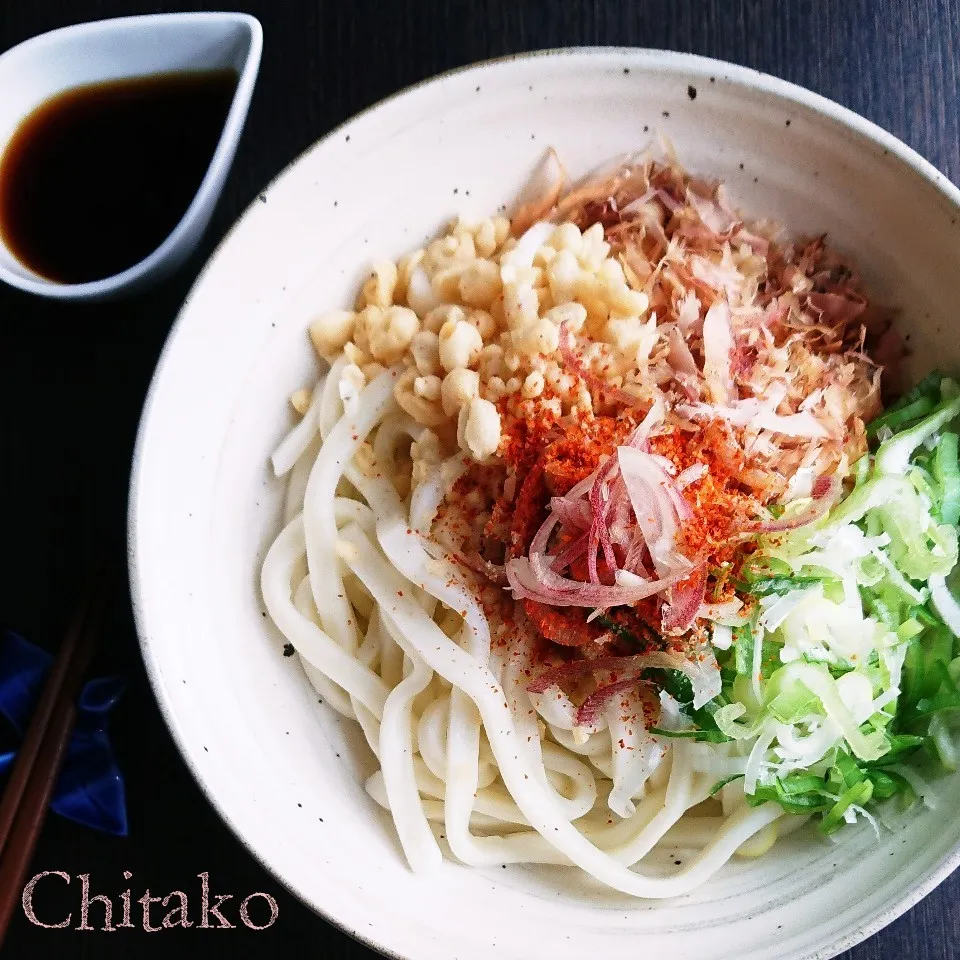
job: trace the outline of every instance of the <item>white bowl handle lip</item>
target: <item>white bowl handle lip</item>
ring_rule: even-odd
[[[53,299],[74,300],[95,300],[111,298],[158,281],[176,269],[195,249],[210,218],[231,166],[246,120],[259,71],[263,44],[263,29],[259,20],[246,12],[211,12],[148,14],[86,22],[53,30],[28,39],[5,51],[0,57],[21,53],[33,46],[54,45],[69,38],[119,29],[139,29],[175,22],[199,27],[231,21],[246,30],[245,52],[232,102],[210,163],[190,204],[175,227],[162,243],[145,258],[120,272],[99,280],[76,284],[60,284],[36,275],[30,276],[14,273],[0,263],[0,280],[26,292]]]

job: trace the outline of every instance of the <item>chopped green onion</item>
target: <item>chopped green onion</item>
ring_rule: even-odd
[[[866,779],[850,787],[824,816],[819,829],[826,834],[833,832],[841,823],[847,810],[852,806],[862,807],[871,799],[873,792],[873,785],[871,781]]]
[[[767,706],[771,713],[784,723],[793,723],[812,712],[817,699],[802,683],[796,683],[783,690],[770,700]]]
[[[808,814],[828,809],[829,801],[822,793],[808,793],[786,796],[778,793],[776,799],[786,812],[794,814]]]
[[[847,660],[827,660],[808,653],[804,653],[801,658],[803,662],[822,666],[827,668],[834,679],[844,675],[857,669],[853,663]]]
[[[922,632],[924,628],[916,619],[909,619],[902,623],[897,629],[897,633],[898,639],[904,642],[911,640]]]
[[[904,754],[914,751],[925,743],[926,738],[922,736],[905,734],[888,734],[888,750],[881,758],[866,765],[868,768],[872,769],[898,762],[902,759]]]
[[[925,667],[925,657],[920,638],[916,638],[909,643],[904,660],[901,685],[904,703],[908,705],[915,705],[923,695]]]
[[[745,794],[745,798],[750,806],[756,807],[768,802],[777,802],[777,796],[775,786],[758,785],[753,794]]]
[[[824,781],[813,776],[810,780],[811,784],[816,783],[816,788],[811,790],[790,792],[785,782],[778,779],[772,784],[758,785],[754,793],[744,796],[750,806],[758,806],[766,802],[777,802],[787,813],[804,815],[829,809],[831,800],[823,794]]]
[[[826,784],[822,778],[814,775],[807,775],[795,773],[780,779],[781,788],[786,795],[791,795],[801,794],[824,789]]]
[[[942,660],[938,659],[929,664],[925,680],[925,691],[935,690],[936,692],[921,699],[916,703],[915,710],[917,715],[931,715],[943,710],[960,709],[960,691],[950,675],[946,663]]]
[[[848,788],[863,781],[865,774],[852,757],[844,751],[838,751],[834,765],[831,769],[829,778],[838,788]]]
[[[838,724],[850,748],[856,756],[863,760],[876,760],[887,750],[887,738],[880,730],[869,733],[862,732],[842,700],[836,682],[827,669],[821,666],[795,661],[782,668],[778,672],[786,682],[795,681],[804,684],[819,700],[825,713]]]
[[[689,739],[699,742],[710,742],[715,743],[728,742],[730,738],[726,737],[724,734],[717,730],[667,730],[663,728],[653,726],[649,728],[649,732],[655,735],[673,739]]]
[[[782,644],[776,641],[764,639],[761,644],[761,674],[763,678],[768,678],[781,667],[780,654],[782,648]]]
[[[734,638],[735,668],[738,675],[750,677],[752,673],[754,654],[754,645],[755,641],[753,631],[749,623],[734,627]]]
[[[888,770],[883,772],[899,787],[897,796],[899,796],[901,809],[907,809],[917,801],[918,797],[914,787],[901,774]]]
[[[915,465],[908,472],[907,476],[916,491],[933,502],[937,501],[939,498],[933,477],[925,470]]]
[[[762,731],[779,730],[778,725],[801,725],[811,715],[836,726],[842,736],[823,758],[779,776],[765,764],[746,801],[753,806],[774,802],[788,814],[821,815],[820,829],[828,835],[872,802],[915,803],[917,792],[904,777],[899,764],[922,761],[960,770],[960,639],[948,627],[931,597],[931,578],[946,578],[957,564],[960,523],[960,431],[950,423],[960,417],[960,385],[934,374],[868,426],[869,435],[889,437],[852,465],[853,488],[827,516],[813,524],[760,543],[760,550],[735,570],[728,566],[724,574],[739,592],[763,599],[761,608],[787,596],[761,630],[756,617],[734,629],[717,655],[722,692],[699,710],[693,709],[691,684],[685,675],[671,671],[645,671],[676,699],[687,722],[678,730],[651,729],[658,736],[708,742],[738,742],[737,756],[746,756]],[[862,723],[859,705],[879,696],[886,705]],[[717,779],[711,797],[742,776],[738,774]],[[816,593],[816,602],[793,604],[803,592]]]
[[[890,606],[886,603],[884,599],[863,588],[860,589],[861,597],[868,612],[885,625],[889,630],[897,630],[898,626],[898,620]]]
[[[713,715],[713,720],[717,728],[729,738],[735,740],[742,740],[754,735],[754,724],[746,724],[738,722],[739,718],[747,711],[744,703],[731,703],[720,708]]]
[[[677,701],[681,706],[691,704],[693,700],[693,691],[691,681],[681,670],[653,668],[643,671],[644,677],[650,679]]]
[[[931,718],[928,729],[928,734],[940,762],[944,769],[951,772],[957,770],[960,765],[960,752],[955,741],[953,732],[948,725],[942,713],[938,713]]]
[[[758,579],[749,585],[749,592],[756,596],[775,594],[782,596],[814,585],[823,583],[824,578],[816,576],[785,576],[769,577]]]
[[[890,408],[883,414],[872,421],[867,427],[867,437],[875,437],[882,428],[886,427],[896,433],[911,421],[916,420],[929,414],[935,408],[935,400],[929,396],[922,396],[898,409]]]
[[[724,787],[728,784],[742,778],[744,774],[736,774],[724,778],[716,782],[711,789],[708,796],[714,796]]]
[[[875,467],[878,474],[885,475],[902,475],[906,472],[911,455],[918,446],[957,417],[960,412],[960,396],[943,403],[932,413],[911,427],[898,433],[880,445],[876,456]]]
[[[840,504],[828,516],[822,524],[822,529],[832,529],[851,523],[857,523],[869,512],[885,504],[905,496],[916,496],[915,492],[904,476],[889,475],[883,476],[875,476],[856,489]],[[867,531],[874,536],[873,531]]]
[[[792,576],[792,568],[787,562],[777,557],[755,556],[746,561],[742,566],[741,573],[745,581],[750,584],[762,579],[777,577]]]
[[[873,797],[879,799],[887,799],[900,791],[901,785],[893,776],[881,770],[869,770],[867,773],[867,779],[873,784]]]
[[[939,625],[941,622],[937,616],[936,616],[923,606],[913,611],[913,615],[922,625],[926,627]]]
[[[934,475],[941,488],[941,493],[939,514],[942,522],[954,526],[960,524],[960,463],[958,463],[958,434],[945,431],[939,438],[933,465]]]
[[[928,668],[939,661],[944,669],[953,657],[953,636],[947,627],[939,625],[928,630],[921,641],[926,653]],[[924,691],[925,695],[931,695],[936,692],[944,678],[944,670],[941,670],[937,679],[926,683]]]

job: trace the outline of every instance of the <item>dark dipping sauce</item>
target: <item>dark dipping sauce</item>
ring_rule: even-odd
[[[235,70],[159,74],[73,88],[41,104],[19,124],[0,161],[0,235],[13,254],[29,269],[52,281],[71,285],[104,279],[137,264],[159,246],[174,229],[194,198],[216,149],[238,81]]]

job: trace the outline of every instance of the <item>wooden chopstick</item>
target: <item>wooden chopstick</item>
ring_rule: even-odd
[[[6,789],[0,802],[0,858],[3,853],[27,783],[40,751],[41,744],[51,720],[56,704],[69,680],[84,628],[90,616],[95,590],[87,588],[65,636],[46,682],[15,760]]]
[[[110,594],[111,580],[103,573],[99,572],[85,592],[59,650],[19,751],[0,805],[0,944],[1,948],[15,906],[20,900],[22,883],[34,848],[39,836],[65,754],[76,715],[76,702],[86,672],[100,636]]]
[[[76,713],[75,705],[64,699],[54,712],[53,721],[43,742],[31,777],[26,786],[3,857],[0,861],[0,951],[15,909],[21,898],[21,893],[27,869],[42,828],[60,768],[66,752]]]

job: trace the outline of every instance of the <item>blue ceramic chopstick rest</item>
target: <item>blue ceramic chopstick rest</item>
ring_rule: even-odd
[[[127,836],[127,822],[124,783],[114,758],[107,732],[108,715],[122,694],[124,685],[119,677],[91,679],[82,689],[77,705],[77,717],[50,806],[58,814],[86,826],[120,836]],[[54,659],[52,655],[8,630],[0,638],[0,712],[9,722],[19,736],[23,735]],[[16,752],[0,753],[0,777],[12,765]]]

